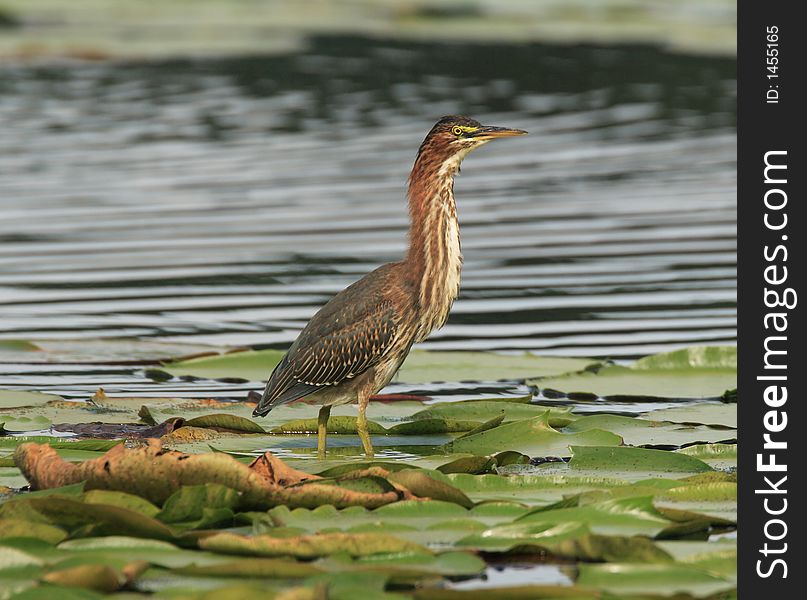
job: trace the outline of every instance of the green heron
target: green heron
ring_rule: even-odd
[[[366,410],[370,397],[389,383],[406,358],[412,345],[427,338],[432,331],[443,326],[459,290],[462,259],[453,187],[453,181],[463,159],[470,151],[493,139],[526,134],[522,130],[482,125],[473,119],[459,116],[445,116],[436,123],[420,146],[408,183],[408,196],[410,217],[409,248],[403,261],[383,265],[337,294],[313,316],[272,373],[253,415],[264,416],[275,407],[304,397],[322,405],[318,417],[318,455],[324,458],[328,422],[331,406],[358,402],[357,430],[366,455],[372,457],[373,451],[367,425]]]

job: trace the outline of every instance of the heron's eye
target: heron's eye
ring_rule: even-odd
[[[463,129],[462,128],[458,126],[454,126],[452,129],[452,133],[458,137],[462,135],[463,131]]]

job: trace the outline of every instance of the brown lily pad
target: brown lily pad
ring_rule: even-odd
[[[129,492],[160,505],[182,486],[216,483],[241,492],[239,506],[244,509],[263,509],[278,505],[312,508],[329,503],[337,507],[362,506],[373,508],[394,502],[404,495],[398,488],[380,493],[365,492],[334,485],[321,485],[314,481],[298,486],[286,487],[280,483],[282,477],[300,480],[304,474],[279,465],[280,461],[269,453],[265,461],[256,461],[254,469],[223,453],[194,455],[164,450],[158,440],[149,440],[146,446],[133,449],[118,445],[99,458],[76,464],[64,460],[47,444],[26,443],[19,446],[14,453],[15,463],[34,489],[49,489],[86,481],[86,489],[105,489]]]

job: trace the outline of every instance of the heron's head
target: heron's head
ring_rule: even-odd
[[[528,132],[518,129],[483,125],[477,121],[468,117],[451,115],[443,117],[435,124],[422,143],[419,150],[418,157],[422,160],[443,165],[455,172],[464,157],[472,150],[494,139],[523,135]]]

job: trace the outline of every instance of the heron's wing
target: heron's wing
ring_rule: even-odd
[[[407,297],[394,293],[395,289],[385,285],[387,278],[380,268],[335,296],[312,318],[270,376],[261,400],[255,410],[255,414],[265,414],[275,406],[292,401],[359,375],[385,357],[400,335],[400,303]]]

